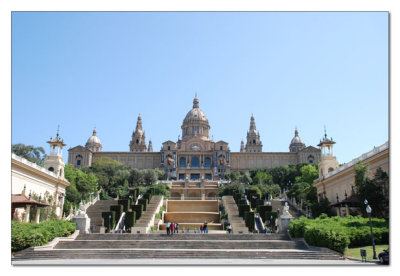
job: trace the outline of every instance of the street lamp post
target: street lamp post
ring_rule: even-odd
[[[368,215],[369,219],[370,230],[371,234],[371,238],[373,249],[373,259],[377,259],[376,253],[374,240],[372,227],[371,216],[372,209],[368,204],[368,200],[367,202],[366,198],[364,202],[366,206],[366,211]]]

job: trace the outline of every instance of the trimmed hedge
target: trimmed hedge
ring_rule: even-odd
[[[136,212],[134,211],[128,211],[127,213],[126,211],[125,220],[125,226],[127,230],[128,230],[135,225],[136,221]]]
[[[266,213],[267,211],[270,212],[272,211],[272,206],[262,205],[258,205],[258,206],[257,210],[260,215],[260,216],[265,223],[266,220]]]
[[[243,205],[238,205],[239,212],[239,216],[244,218],[244,212],[246,211],[250,211],[250,207],[249,205],[245,205],[241,204]]]
[[[255,225],[254,212],[246,211],[244,213],[244,217],[245,223],[248,228],[250,232],[253,232],[255,228]]]
[[[143,207],[143,211],[146,211],[148,203],[148,200],[144,198],[138,200],[138,205],[142,205]]]
[[[11,238],[11,248],[13,252],[25,249],[26,248],[34,246],[42,246],[46,244],[52,240],[56,237],[65,237],[71,235],[76,229],[76,224],[72,222],[61,220],[56,220],[52,221],[48,221],[42,222],[38,224],[34,223],[25,223],[17,221],[12,221]]]
[[[118,205],[122,205],[123,207],[123,212],[126,212],[130,210],[131,203],[130,199],[122,199],[118,200]]]
[[[116,213],[115,211],[112,211],[108,212],[102,212],[103,223],[104,227],[108,228],[110,230],[115,228],[116,224]],[[111,221],[109,217],[111,214]],[[111,226],[110,224],[111,223]]]
[[[114,211],[116,216],[116,220],[118,221],[124,211],[124,209],[123,205],[114,205],[110,206],[110,211]]]
[[[143,205],[134,205],[132,206],[131,207],[132,211],[136,212],[136,220],[140,219],[141,215],[143,212]]]
[[[371,240],[369,224],[369,219],[360,216],[334,217],[328,218],[326,214],[323,214],[314,220],[303,217],[295,220],[291,220],[289,228],[291,236],[295,238],[302,237],[311,245],[324,246],[342,253],[348,247],[357,247],[366,246],[371,244]],[[383,219],[372,218],[372,223],[374,235],[374,240],[376,244],[389,244],[389,231],[388,222]]]
[[[268,225],[274,227],[276,226],[275,223],[276,218],[278,218],[278,213],[276,212],[267,211],[264,213],[266,218],[265,221],[263,220],[265,222],[269,220],[270,220],[270,225]],[[272,215],[272,219],[271,221],[271,217]]]

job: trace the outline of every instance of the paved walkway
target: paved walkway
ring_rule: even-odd
[[[15,261],[12,262],[13,265],[297,265],[354,265],[362,266],[367,265],[378,265],[375,263],[361,263],[360,261],[344,260],[316,260],[284,259],[71,259],[67,260],[63,259],[57,259],[55,260],[37,260]]]

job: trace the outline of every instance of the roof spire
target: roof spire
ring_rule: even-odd
[[[295,128],[295,137],[299,136],[298,135],[297,125]]]
[[[199,101],[197,97],[197,93],[196,92],[195,97],[193,101],[193,108],[199,108]]]
[[[58,125],[57,131],[57,135],[55,136],[59,137],[59,131],[60,125]]]

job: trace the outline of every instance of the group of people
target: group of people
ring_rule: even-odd
[[[167,221],[166,226],[167,235],[171,235],[175,233],[179,233],[179,225],[177,222],[173,222]],[[208,225],[206,221],[205,223],[200,226],[199,229],[198,233],[208,233]],[[185,228],[183,227],[181,231],[183,233],[185,233]],[[188,233],[190,233],[190,229],[188,227],[187,232]],[[197,233],[196,228],[192,230],[194,230],[194,233]]]
[[[170,222],[168,221],[166,225],[167,235],[168,235],[172,234],[171,235],[175,233],[178,233],[179,228],[179,224],[177,222],[173,223],[175,222]]]

